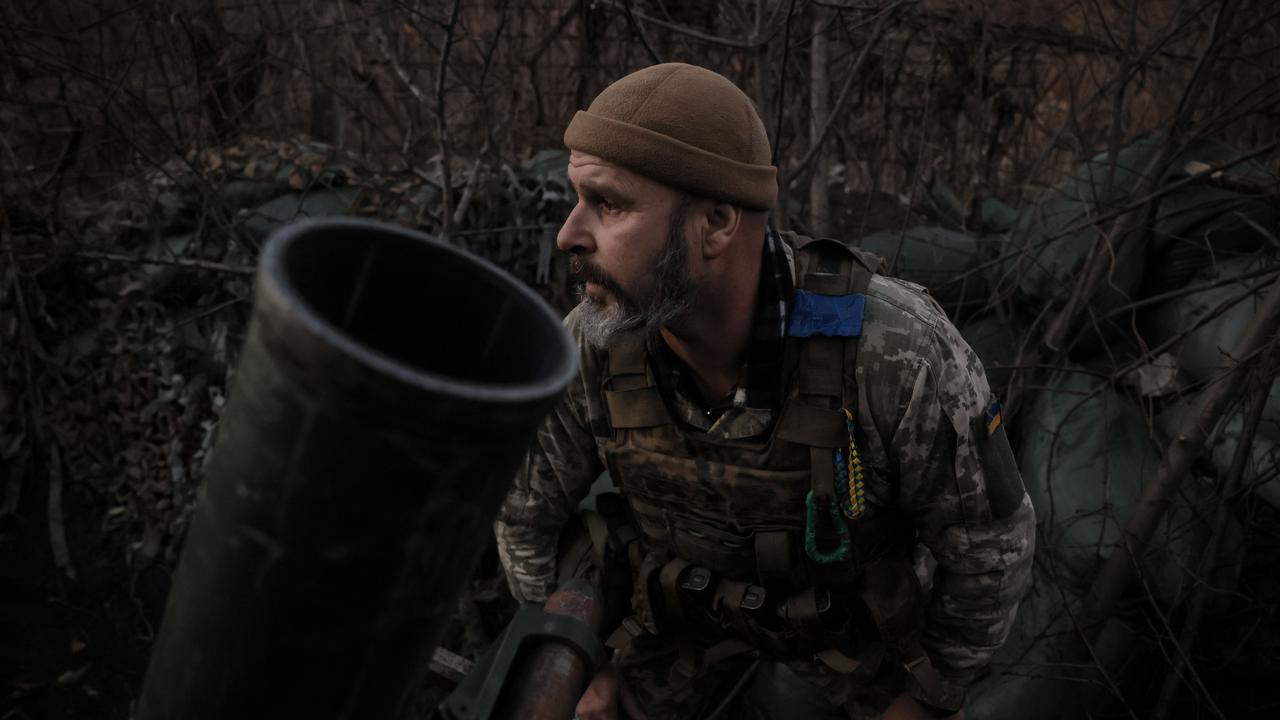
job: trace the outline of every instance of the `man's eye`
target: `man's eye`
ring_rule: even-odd
[[[620,209],[614,203],[607,199],[602,198],[598,200],[598,205],[603,213],[612,213],[617,211]]]

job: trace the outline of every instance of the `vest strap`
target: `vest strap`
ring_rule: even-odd
[[[678,624],[684,621],[684,613],[679,591],[678,582],[681,573],[690,566],[689,562],[677,556],[665,564],[658,573],[658,582],[663,594],[663,617],[668,623]]]
[[[644,341],[637,339],[630,339],[625,341],[616,342],[608,348],[608,368],[610,375],[645,375],[646,359]]]
[[[904,667],[914,682],[929,699],[929,705],[942,705],[945,692],[942,678],[926,652],[920,644],[918,638],[914,636],[899,645],[903,654]]]
[[[821,464],[826,467],[829,481],[834,479],[834,471],[829,450],[847,445],[847,432],[846,419],[842,410],[825,408],[803,402],[794,396],[787,404],[776,431],[778,437],[783,440],[802,445],[827,449],[828,461]]]
[[[592,561],[597,569],[603,571],[606,566],[610,533],[607,520],[601,514],[584,509],[580,514],[588,532],[592,546]]]
[[[767,585],[784,582],[790,578],[793,569],[792,544],[792,535],[787,531],[757,532],[755,536],[755,550],[758,578]]]
[[[823,638],[827,633],[819,615],[817,604],[815,588],[811,587],[788,598],[785,605],[785,611],[788,624],[810,637],[817,638]]]
[[[797,391],[803,395],[816,395],[834,398],[842,398],[844,391],[844,355],[846,345],[857,342],[841,337],[824,337],[816,336],[805,339],[802,351],[802,361],[797,373]]]
[[[655,386],[649,386],[623,390],[604,390],[604,397],[609,417],[609,425],[615,429],[623,429],[653,427],[667,424],[668,418],[667,411]]]
[[[863,666],[860,661],[850,657],[838,649],[834,648],[830,648],[815,654],[815,658],[837,673],[847,675],[858,671]]]
[[[810,463],[811,491],[815,501],[825,507],[834,501],[834,462],[828,449],[823,447],[810,447]]]
[[[819,295],[830,295],[834,296],[850,294],[848,278],[841,274],[821,273],[805,273],[800,288]]]
[[[736,638],[730,638],[717,643],[704,651],[702,661],[703,667],[712,665],[748,652],[752,652],[756,649],[746,642]]]
[[[605,646],[616,651],[623,651],[638,637],[647,634],[640,621],[634,616],[627,616],[622,622],[605,641]]]
[[[660,561],[654,553],[647,553],[641,562],[635,578],[635,590],[640,596],[644,604],[648,609],[648,615],[654,629],[658,632],[666,630],[665,623],[660,620],[655,608],[659,607],[656,602],[654,577],[660,569]],[[643,622],[643,618],[636,615],[636,620],[641,622],[640,627],[648,629]]]
[[[741,634],[750,635],[750,624],[744,614],[742,603],[750,584],[746,582],[727,579],[723,579],[718,583],[713,603],[714,610]]]
[[[631,339],[616,343],[608,348],[608,364],[603,393],[610,427],[615,430],[655,427],[670,423],[669,417],[656,385],[648,374],[645,346],[643,340]]]

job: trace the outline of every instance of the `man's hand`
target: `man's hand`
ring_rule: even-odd
[[[935,720],[938,716],[920,704],[908,694],[904,692],[894,699],[889,707],[882,716],[883,720]],[[947,717],[951,720],[964,720],[964,714],[962,710],[953,715]]]
[[[575,717],[579,720],[620,720],[618,709],[620,703],[626,714],[631,720],[647,720],[647,716],[641,710],[635,697],[624,680],[612,664],[605,664],[597,672],[576,706]]]

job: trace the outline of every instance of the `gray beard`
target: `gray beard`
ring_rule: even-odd
[[[693,304],[697,290],[688,274],[688,245],[684,235],[684,225],[687,215],[687,204],[682,202],[672,214],[667,242],[654,267],[655,282],[650,300],[641,306],[618,291],[611,292],[615,301],[609,306],[588,296],[583,288],[579,288],[578,327],[584,341],[593,348],[602,349],[614,342],[627,339],[644,339],[683,316]]]
[[[681,317],[692,303],[692,297],[681,297],[669,296],[643,309],[626,308],[621,302],[605,305],[583,293],[579,306],[578,317],[578,328],[584,341],[593,348],[604,349],[614,342],[629,339],[643,339],[657,333],[659,329]]]

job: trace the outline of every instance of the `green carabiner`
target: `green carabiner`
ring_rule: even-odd
[[[806,497],[805,553],[813,560],[819,564],[825,565],[848,560],[850,552],[851,543],[850,532],[839,509],[834,502],[826,503],[832,522],[840,532],[840,541],[838,546],[830,552],[823,552],[818,549],[816,536],[817,516],[816,500],[811,489]]]

